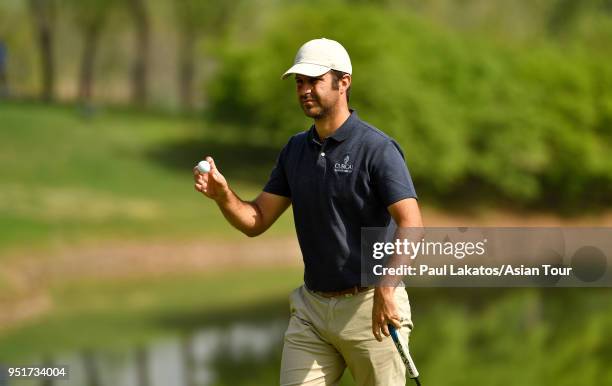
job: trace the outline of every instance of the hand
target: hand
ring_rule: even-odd
[[[218,170],[212,157],[206,157],[206,161],[208,161],[212,169],[207,173],[202,173],[198,171],[197,167],[193,168],[195,184],[195,189],[210,198],[218,202],[221,201],[227,197],[230,190],[227,182],[225,178]]]
[[[397,329],[401,329],[401,318],[394,297],[395,287],[376,287],[374,295],[374,302],[372,312],[372,331],[376,339],[381,343],[383,339],[382,335],[386,336],[390,336],[388,325],[390,322]]]

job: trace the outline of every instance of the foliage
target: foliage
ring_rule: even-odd
[[[71,14],[79,28],[85,31],[92,29],[98,29],[102,27],[105,19],[114,6],[117,1],[115,0],[82,0],[78,1],[72,0],[63,0],[63,4]]]
[[[227,19],[231,9],[235,4],[231,1],[217,2],[194,0],[181,0],[173,3],[177,24],[177,28],[185,33],[192,34],[199,31],[216,34],[223,25],[225,19]]]
[[[350,19],[343,12],[346,6],[343,2],[333,2],[323,7],[295,5],[279,8],[258,36],[246,42],[232,40],[225,52],[219,75],[212,89],[210,113],[217,118],[240,122],[246,126],[262,126],[279,146],[292,134],[305,129],[309,123],[303,117],[295,100],[291,81],[280,82],[279,77],[290,64],[300,43],[322,35],[342,42],[351,55],[354,67],[351,103],[363,118],[397,139],[404,149],[409,167],[423,196],[446,200],[460,196],[471,199],[486,198],[511,202],[516,206],[545,205],[564,211],[595,205],[608,205],[612,196],[612,160],[606,155],[611,151],[612,71],[600,55],[591,57],[587,51],[538,42],[527,45],[506,45],[484,36],[459,35],[404,13],[367,5],[353,5]]]
[[[314,37],[326,36],[342,41],[352,54],[355,70],[352,103],[362,117],[398,139],[402,143],[421,197],[455,205],[478,202],[552,208],[561,212],[609,205],[612,189],[610,150],[612,114],[609,42],[612,38],[612,2],[608,0],[514,0],[437,0],[433,1],[399,0],[262,1],[238,0],[219,2],[188,0],[173,2],[165,0],[146,3],[151,15],[151,38],[156,42],[149,59],[152,100],[172,106],[194,97],[193,106],[208,105],[210,117],[242,124],[246,131],[259,133],[278,149],[290,135],[307,127],[310,121],[302,117],[292,92],[291,81],[280,82],[278,76],[289,66],[299,44]],[[101,35],[95,75],[99,80],[92,102],[128,102],[132,51],[132,19],[119,12],[108,12],[116,0],[54,0],[59,4],[55,51],[58,98],[66,98],[72,90],[81,46],[79,39],[88,28],[100,28],[105,19],[109,26]],[[8,82],[12,95],[31,96],[42,79],[36,73],[39,58],[26,2],[11,0],[0,3],[0,34],[9,51]],[[192,85],[199,81],[203,92],[191,95]],[[171,87],[178,81],[183,87]]]

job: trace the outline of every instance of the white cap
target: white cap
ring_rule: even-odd
[[[293,66],[282,75],[281,79],[284,79],[291,74],[299,74],[314,77],[320,76],[331,70],[335,70],[350,74],[352,74],[352,66],[348,53],[342,45],[336,41],[328,39],[322,38],[308,41],[300,47],[296,55]]]

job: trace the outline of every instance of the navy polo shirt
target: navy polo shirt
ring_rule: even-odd
[[[269,179],[263,190],[269,193],[287,197],[291,199],[297,235],[305,266],[304,280],[307,287],[317,291],[336,291],[360,285],[361,273],[361,227],[386,227],[394,225],[386,207],[403,199],[417,196],[401,150],[398,144],[387,135],[363,121],[352,111],[350,117],[328,138],[321,142],[313,125],[309,130],[293,136],[282,150]]]

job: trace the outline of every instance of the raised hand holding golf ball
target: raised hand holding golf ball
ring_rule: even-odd
[[[204,160],[198,163],[197,168],[198,171],[203,174],[209,173],[211,169],[210,163],[208,161]]]
[[[218,170],[212,157],[206,157],[206,160],[200,161],[194,168],[195,189],[209,198],[217,201],[226,197],[230,191],[227,182],[222,174]]]

